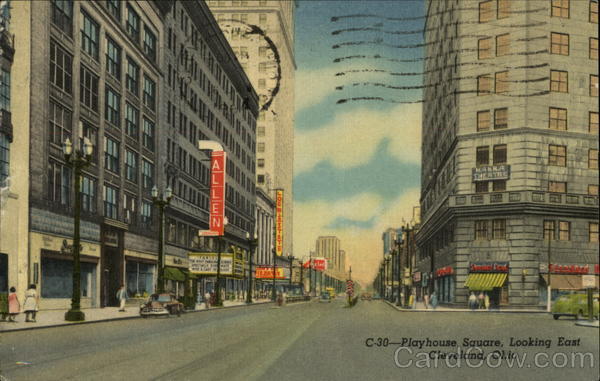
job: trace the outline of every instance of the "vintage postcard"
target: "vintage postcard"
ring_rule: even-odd
[[[600,380],[599,279],[599,167],[598,0],[0,0],[0,381],[75,380],[594,380]]]

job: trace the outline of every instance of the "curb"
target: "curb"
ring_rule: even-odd
[[[386,300],[384,302],[393,308],[399,311],[404,312],[414,312],[412,313],[421,312],[428,312],[441,313],[448,312],[452,313],[457,312],[482,313],[492,313],[515,314],[523,313],[532,314],[548,314],[548,311],[536,310],[481,310],[459,309],[448,309],[444,310],[428,309],[407,309],[401,308]]]
[[[0,333],[6,334],[12,332],[27,331],[40,329],[44,329],[68,326],[90,324],[108,322],[124,320],[141,319],[144,317],[138,315],[133,316],[117,317],[112,318],[95,320],[78,322],[65,323],[61,323],[53,325],[40,326],[36,327],[30,327],[18,328],[6,330],[0,330]],[[227,309],[234,308],[245,307],[249,307],[271,303],[275,303],[271,301],[265,302],[255,302],[249,305],[245,304],[231,306],[225,307],[215,307],[208,309],[202,309],[185,311],[185,314],[192,313],[206,312],[210,311]]]

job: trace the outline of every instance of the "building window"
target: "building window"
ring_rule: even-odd
[[[260,13],[259,16],[259,24],[266,24],[267,22],[267,14],[263,13]]]
[[[551,107],[549,109],[549,128],[556,130],[567,130],[567,109]]]
[[[549,147],[549,165],[560,166],[566,166],[566,152],[567,146],[555,145],[550,144]]]
[[[478,40],[478,59],[487,59],[492,57],[492,38],[484,38]]]
[[[257,152],[263,153],[264,151],[265,153],[265,143],[260,142],[259,144],[258,142],[257,148]]]
[[[568,56],[569,54],[569,35],[560,33],[551,32],[551,54],[565,55]]]
[[[597,112],[589,112],[588,119],[589,117],[588,124],[588,129],[589,133],[596,134],[600,133],[599,132],[599,113]]]
[[[154,292],[154,279],[155,265],[153,264],[142,263],[128,260],[126,264],[127,291],[129,297],[146,297]]]
[[[551,5],[551,13],[552,17],[556,17],[569,18],[569,0],[552,0]]]
[[[504,129],[508,127],[508,108],[500,108],[494,110],[494,129]]]
[[[119,157],[120,159],[119,143],[111,138],[107,137],[105,139],[105,169],[113,172],[119,174]]]
[[[491,117],[489,109],[484,111],[481,111],[477,112],[477,131],[487,131],[490,129]]]
[[[137,216],[136,212],[137,208],[137,199],[134,195],[124,192],[124,222],[130,224],[134,224],[137,220]]]
[[[107,37],[106,67],[106,71],[111,75],[118,80],[122,79],[121,78],[121,48],[111,39]]]
[[[599,224],[595,222],[590,222],[588,226],[589,234],[589,242],[595,242],[595,243],[599,242]]]
[[[260,62],[259,65],[259,72],[262,73],[266,72],[266,65],[268,65],[264,62]]]
[[[72,35],[72,26],[73,4],[72,0],[52,0],[52,20],[53,24],[59,28],[63,32],[70,36]]]
[[[10,165],[10,143],[7,136],[0,132],[0,187],[3,187],[5,180],[9,177],[10,171],[9,173]]]
[[[495,192],[501,192],[506,191],[506,180],[495,180],[493,181],[492,182],[492,191]]]
[[[495,145],[493,148],[493,164],[496,165],[506,164],[507,162],[507,145],[503,144],[504,145]]]
[[[126,112],[125,121],[126,133],[137,140],[138,136],[139,116],[139,111],[134,107],[128,103],[126,105]]]
[[[10,102],[11,85],[10,81],[11,77],[10,72],[3,69],[0,70],[0,110],[11,111]]]
[[[488,95],[491,93],[492,89],[492,84],[493,80],[491,76],[489,74],[485,74],[480,76],[477,78],[477,95],[480,96],[484,95]]]
[[[548,190],[549,192],[558,193],[567,193],[567,182],[549,181],[548,184]]]
[[[86,176],[82,176],[81,181],[81,207],[84,212],[92,213],[96,213],[97,198],[96,185],[96,180]]]
[[[257,131],[257,136],[262,137],[266,136],[265,135],[265,126],[258,126]]]
[[[264,184],[265,182],[265,175],[257,175],[257,183],[260,184]]]
[[[544,231],[543,235],[545,240],[547,241],[556,239],[555,234],[555,221],[551,220],[544,220],[543,225]]]
[[[598,1],[596,0],[591,0],[589,6],[589,21],[592,23],[598,23]]]
[[[129,57],[127,57],[127,63],[126,84],[126,88],[134,95],[138,96],[139,92],[139,66]]]
[[[97,23],[88,15],[82,11],[82,20],[83,18],[81,33],[81,47],[83,51],[87,53],[96,60],[98,60],[99,50],[99,27]]]
[[[260,46],[258,49],[259,57],[266,57],[267,49],[268,48],[264,46]]]
[[[50,48],[50,82],[65,92],[70,94],[72,91],[72,56],[70,55],[51,39]]]
[[[116,19],[120,21],[121,19],[121,1],[123,0],[107,0],[106,5],[107,8],[110,14],[112,14]]]
[[[590,84],[589,95],[592,97],[598,97],[599,95],[599,90],[598,75],[590,75]]]
[[[80,97],[81,103],[89,108],[94,111],[98,112],[98,86],[99,78],[91,72],[92,71],[81,65],[80,70]]]
[[[257,167],[262,168],[264,168],[265,164],[265,160],[261,158],[262,159],[257,159]]]
[[[134,183],[137,183],[138,161],[138,154],[128,149],[126,149],[125,166],[125,171],[126,179]]]
[[[504,71],[502,72],[497,72],[495,75],[495,90],[496,94],[506,93],[509,89],[508,75],[508,71]]]
[[[72,177],[70,168],[50,160],[48,168],[48,199],[53,202],[67,206],[71,206],[70,192],[72,187]]]
[[[120,96],[113,90],[109,87],[106,87],[106,96],[105,117],[106,121],[110,122],[113,126],[120,127]]]
[[[489,183],[486,181],[475,182],[475,192],[478,193],[485,193],[489,192]]]
[[[141,210],[141,223],[147,227],[151,227],[152,225],[152,214],[153,206],[151,202],[144,200],[142,201]]]
[[[482,147],[477,147],[476,152],[476,166],[485,166],[489,164],[489,146],[480,146]]]
[[[588,187],[588,195],[597,196],[599,195],[599,186],[596,184],[589,184]]]
[[[589,38],[589,58],[593,60],[598,60],[598,38]]]
[[[155,82],[148,77],[149,76],[144,76],[144,80],[143,99],[145,105],[151,110],[155,110],[155,104],[156,86]]]
[[[500,19],[506,18],[510,16],[511,11],[510,10],[511,0],[498,0],[497,18]]]
[[[591,169],[598,169],[598,150],[596,149],[589,149],[588,152],[588,168]]]
[[[146,26],[144,28],[144,39],[143,50],[147,57],[153,61],[156,61],[156,37],[154,33]]]
[[[487,0],[489,1],[484,1],[479,3],[479,22],[482,23],[488,22],[492,20],[493,20],[494,14],[494,2],[491,0]]]
[[[142,184],[144,189],[149,190],[154,186],[154,165],[150,162],[145,159],[142,159]]]
[[[568,93],[568,72],[566,71],[551,70],[550,81],[550,92],[557,92]]]
[[[143,146],[150,150],[150,151],[154,151],[155,146],[154,141],[155,130],[155,126],[153,122],[145,118],[143,120]]]
[[[118,190],[108,185],[104,185],[103,188],[104,210],[104,216],[111,219],[118,220]]]
[[[483,220],[484,221],[475,221],[475,240],[487,240],[488,238],[488,225],[487,221]]]
[[[510,34],[501,34],[503,35],[498,35],[496,38],[496,56],[498,57],[508,55],[510,51]]]
[[[559,221],[559,240],[564,241],[569,241],[570,239],[570,231],[571,229],[570,222],[566,221]]]
[[[506,237],[506,220],[504,219],[494,219],[492,222],[492,239],[505,239]]]
[[[127,32],[135,42],[139,42],[140,34],[140,19],[138,14],[133,9],[129,4],[127,7],[128,12],[127,17],[126,28]]]
[[[73,261],[71,260],[49,258],[45,256],[41,258],[41,283],[43,286],[40,291],[43,298],[68,298],[72,297]],[[94,297],[91,293],[93,286],[96,282],[96,264],[82,261],[80,265],[80,275],[81,297]]]
[[[63,142],[68,138],[71,139],[72,121],[72,113],[59,104],[50,101],[49,120],[49,141],[57,145],[62,146]]]

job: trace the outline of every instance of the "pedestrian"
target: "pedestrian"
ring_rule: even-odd
[[[23,308],[25,315],[26,322],[36,322],[36,315],[38,310],[39,300],[39,296],[36,290],[36,285],[31,283],[28,289],[25,294],[25,299],[24,303]]]
[[[17,296],[15,287],[11,287],[10,292],[8,296],[8,306],[9,322],[16,322],[15,318],[20,312],[21,307]]]
[[[471,310],[475,310],[477,307],[477,297],[476,297],[474,292],[471,292],[469,298],[469,307]]]
[[[424,308],[427,309],[428,309],[429,299],[429,294],[425,293],[424,296]]]
[[[435,291],[433,291],[431,295],[430,302],[431,305],[433,310],[435,310],[438,304],[438,300]]]
[[[489,310],[490,304],[490,298],[488,294],[489,293],[485,293],[484,301],[484,305],[486,310]]]
[[[116,296],[119,302],[119,312],[125,312],[125,305],[127,298],[127,290],[126,292],[125,287],[122,283],[116,295]]]
[[[485,305],[485,297],[483,291],[481,291],[478,297],[478,308],[480,309],[484,309]]]
[[[211,298],[211,294],[207,291],[204,295],[205,308],[209,310]]]
[[[277,295],[277,302],[278,306],[282,306],[283,300],[283,296],[281,292],[280,291]]]

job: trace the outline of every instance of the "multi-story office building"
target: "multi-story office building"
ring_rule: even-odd
[[[418,270],[435,278],[428,286],[430,292],[435,288],[442,302],[465,305],[470,291],[488,291],[494,305],[520,307],[543,306],[546,302],[546,278],[550,266],[552,289],[581,288],[581,273],[598,275],[598,1],[538,0],[437,1],[428,0],[425,33],[426,49],[423,118],[421,214],[422,226],[417,235],[419,250]]]
[[[256,176],[257,185],[261,187],[275,200],[274,189],[284,189],[283,226],[283,253],[293,253],[292,245],[293,237],[293,191],[292,187],[293,173],[294,101],[294,74],[295,70],[294,47],[294,17],[295,1],[283,0],[255,0],[231,1],[208,1],[208,5],[214,13],[237,57],[259,95],[261,110],[257,121]],[[245,34],[249,29],[246,25],[256,25],[264,32],[264,36],[257,34]],[[274,45],[269,44],[265,36],[269,38]]]
[[[209,140],[219,142],[227,153],[226,173],[225,212],[228,221],[221,249],[223,253],[230,252],[232,245],[244,251],[245,260],[247,247],[246,232],[253,236],[255,231],[256,198],[255,173],[256,120],[258,115],[258,97],[205,2],[197,0],[181,2],[156,2],[163,15],[165,41],[163,70],[165,80],[162,87],[161,113],[163,126],[158,135],[166,155],[159,157],[159,183],[167,184],[172,187],[174,195],[166,212],[166,256],[168,266],[187,268],[187,253],[191,251],[217,252],[216,238],[200,237],[199,231],[208,230],[209,204],[209,184],[210,168],[207,154],[198,150],[198,140]],[[230,278],[225,284],[227,290],[240,290],[243,285],[242,273],[238,279]]]

